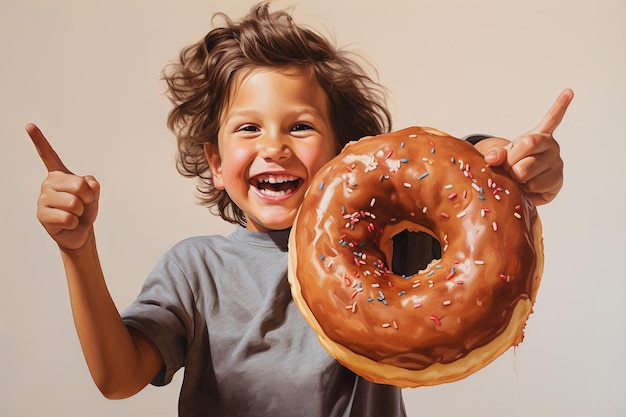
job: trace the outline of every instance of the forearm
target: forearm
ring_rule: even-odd
[[[123,322],[108,290],[100,264],[93,232],[85,245],[76,250],[67,250],[61,249],[68,285],[73,316],[75,324],[84,355],[93,379],[100,390],[107,398],[123,398],[133,395],[147,385],[161,367],[161,359],[152,345],[141,336],[130,332]]]

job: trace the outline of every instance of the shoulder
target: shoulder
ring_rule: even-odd
[[[268,232],[262,232],[250,231],[240,227],[228,235],[211,235],[190,237],[179,242],[169,252],[202,251],[210,251],[215,250],[223,252],[242,251],[247,251],[253,248],[275,250],[283,251],[287,249],[289,230],[285,230]]]
[[[205,236],[198,236],[190,237],[180,241],[170,248],[162,257],[161,262],[173,262],[179,265],[185,269],[192,267],[200,263],[204,264],[209,260],[218,256],[228,244],[228,238],[220,235],[209,235]]]
[[[198,250],[203,250],[207,248],[218,248],[225,243],[228,239],[228,237],[220,235],[206,235],[202,236],[195,236],[184,239],[176,243],[167,253],[175,252],[173,253]]]
[[[225,244],[228,238],[220,235],[208,235],[206,236],[195,236],[181,240],[164,253],[156,266],[156,269],[164,268],[169,269],[175,268],[180,270],[185,273],[196,268],[200,265],[205,265],[213,258],[218,257],[219,252],[224,250]]]

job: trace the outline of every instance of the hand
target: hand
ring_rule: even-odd
[[[100,186],[93,176],[76,176],[66,167],[37,126],[33,124],[26,124],[25,129],[32,140],[40,156],[48,171],[48,175],[41,188],[41,193],[37,205],[37,218],[46,230],[62,249],[72,250],[82,248],[89,239],[93,237],[93,224],[97,216]]]
[[[479,142],[485,155],[485,162],[492,166],[502,166],[521,184],[522,188],[536,205],[546,204],[555,198],[563,184],[563,162],[560,156],[560,147],[552,135],[560,124],[569,105],[573,98],[574,94],[572,90],[566,89],[558,97],[539,124],[533,129],[510,142],[499,138],[486,139],[484,144]]]

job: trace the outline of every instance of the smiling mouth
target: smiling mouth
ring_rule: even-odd
[[[302,181],[302,179],[291,175],[262,175],[255,178],[253,184],[262,195],[272,197],[277,197],[284,196],[293,192],[298,188]]]

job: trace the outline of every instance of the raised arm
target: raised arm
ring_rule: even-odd
[[[519,183],[536,205],[547,204],[555,198],[563,184],[563,162],[560,156],[560,147],[553,135],[554,132],[560,124],[574,95],[573,90],[565,89],[557,98],[540,123],[533,129],[511,141],[500,138],[488,138],[476,144],[476,148],[485,155],[485,161],[492,166],[503,166]]]
[[[107,288],[97,252],[93,223],[97,217],[100,186],[93,176],[75,176],[64,164],[39,129],[32,123],[25,127],[48,171],[48,175],[42,186],[37,206],[37,216],[42,225],[59,246],[65,269],[74,321],[85,358],[94,381],[102,393],[108,398],[124,398],[135,394],[148,384],[162,367],[162,360],[156,348],[142,335],[128,330],[123,322]]]

